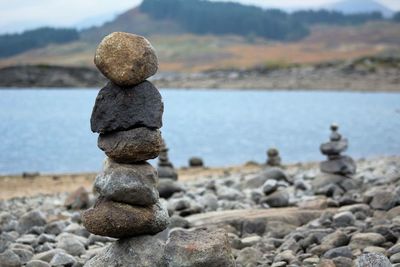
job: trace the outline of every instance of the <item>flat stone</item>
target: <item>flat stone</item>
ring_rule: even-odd
[[[185,230],[177,229],[171,232],[165,250],[165,257],[169,267],[185,267],[218,266],[231,267],[236,266],[229,242],[227,233],[223,230],[209,230],[202,228],[203,229]]]
[[[326,161],[320,163],[320,170],[323,172],[334,174],[348,175],[352,175],[356,173],[356,167],[355,163],[353,159],[347,156],[340,156],[338,158]]]
[[[68,253],[61,252],[57,252],[59,253],[56,253],[50,262],[50,265],[53,266],[70,266],[74,265],[77,261],[76,260],[73,256],[66,254]]]
[[[86,210],[83,214],[83,224],[88,231],[96,235],[106,236],[115,238],[130,237],[147,234],[152,235],[156,234],[167,228],[169,221],[169,219],[167,211],[159,202],[152,206],[146,207],[136,206],[110,201],[103,199],[98,199],[93,209]]]
[[[276,191],[268,196],[261,199],[260,202],[268,204],[271,207],[287,207],[289,204],[289,195],[287,192],[283,191]]]
[[[98,140],[98,147],[105,152],[106,155],[119,163],[134,163],[156,158],[159,154],[162,146],[162,142],[161,131],[149,129],[145,127],[141,127],[125,131],[121,131],[104,134],[100,134]]]
[[[85,267],[100,267],[119,266],[142,267],[162,267],[166,266],[164,255],[165,243],[159,239],[153,236],[143,235],[145,236],[141,236],[130,238],[120,239],[109,246],[99,254],[90,260],[85,265]]]
[[[29,261],[26,265],[26,267],[50,267],[52,266],[48,263],[43,261],[37,260],[31,260],[33,261]]]
[[[99,70],[108,78],[115,83],[121,86],[132,86],[140,83],[156,73],[158,69],[158,60],[154,49],[148,40],[144,37],[128,33],[120,32],[114,32],[104,38],[97,48],[95,55],[94,61]]]
[[[352,251],[350,247],[348,246],[343,246],[341,247],[333,248],[324,253],[323,257],[329,259],[333,259],[337,257],[341,257],[352,258]]]
[[[320,151],[325,155],[338,155],[343,152],[347,150],[348,146],[348,140],[346,139],[342,139],[339,141],[334,141],[322,144],[320,147]]]
[[[122,88],[112,83],[108,83],[105,87],[101,89],[96,99],[91,118],[91,128],[93,132],[103,133],[108,133],[118,131],[126,131],[134,128],[145,127],[152,129],[158,129],[162,127],[163,102],[160,93],[152,83],[146,81],[133,87]]]
[[[157,171],[160,179],[170,179],[175,181],[178,179],[178,175],[176,171],[173,167],[167,166],[160,166],[160,164],[157,168]]]
[[[103,197],[118,202],[141,206],[147,206],[155,204],[159,198],[158,192],[156,186],[158,180],[156,171],[149,163],[125,164],[120,164],[115,162],[109,158],[106,158],[104,165],[103,172],[97,176],[94,185],[94,190]]]
[[[379,246],[381,245],[385,242],[385,238],[381,235],[377,233],[357,233],[352,236],[349,246],[354,250],[355,249],[363,249],[369,246]]]

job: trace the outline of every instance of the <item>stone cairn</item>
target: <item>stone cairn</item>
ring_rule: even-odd
[[[342,175],[346,176],[355,174],[356,170],[356,165],[354,161],[351,157],[344,155],[340,154],[348,149],[348,141],[346,138],[342,138],[341,134],[338,131],[338,125],[332,124],[330,128],[332,132],[330,136],[330,141],[321,145],[320,150],[322,154],[327,156],[328,160],[320,163],[320,170],[325,173]]]
[[[267,166],[274,167],[280,167],[281,165],[281,158],[279,154],[279,151],[275,148],[269,148],[267,152],[267,163],[266,161]]]
[[[163,104],[161,96],[156,87],[146,79],[155,74],[158,68],[158,60],[154,50],[150,43],[143,37],[127,33],[117,32],[106,36],[96,50],[95,63],[98,68],[110,81],[105,87],[101,89],[96,99],[91,118],[91,128],[93,132],[99,133],[98,146],[108,156],[105,161],[103,170],[95,179],[94,190],[99,196],[93,208],[83,212],[83,223],[87,230],[93,234],[117,238],[123,238],[156,234],[166,229],[169,223],[168,211],[160,203],[157,188],[158,177],[157,172],[146,160],[156,158],[159,154],[162,147],[162,139],[160,130],[162,126]]]
[[[158,174],[160,179],[171,179],[175,181],[178,179],[178,175],[173,165],[170,161],[168,156],[168,152],[169,150],[166,145],[164,140],[163,139],[162,147],[160,153],[158,157],[158,169],[157,167]]]

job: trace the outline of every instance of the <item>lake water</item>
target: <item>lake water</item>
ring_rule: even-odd
[[[378,93],[301,92],[278,91],[274,92],[254,91],[200,90],[192,91],[167,89],[161,90],[165,105],[163,135],[170,149],[170,157],[175,166],[185,166],[190,156],[202,156],[207,166],[222,166],[245,163],[250,160],[264,162],[266,158],[265,152],[268,147],[278,147],[284,162],[301,162],[324,159],[319,150],[320,143],[328,140],[330,123],[337,122],[341,127],[340,132],[350,140],[350,147],[347,153],[355,158],[385,155],[400,155],[400,94]],[[89,121],[97,90],[67,90],[0,90],[0,174],[20,173],[24,171],[57,172],[99,171],[104,155],[97,147],[97,134],[91,134]]]

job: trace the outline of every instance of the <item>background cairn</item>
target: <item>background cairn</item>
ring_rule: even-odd
[[[168,153],[169,149],[168,149],[164,140],[163,139],[163,143],[160,154],[158,158],[158,168],[157,168],[160,180],[157,187],[159,192],[160,197],[167,199],[171,197],[175,193],[185,191],[179,182],[177,182],[178,178],[178,174],[174,168],[173,164],[169,161]]]
[[[146,161],[157,157],[162,147],[162,138],[159,129],[162,125],[163,103],[159,91],[146,79],[155,74],[158,68],[158,61],[154,50],[150,43],[143,37],[127,33],[115,32],[104,38],[97,49],[95,57],[95,64],[106,77],[111,80],[98,94],[91,118],[91,127],[93,132],[100,133],[97,146],[105,152],[108,157],[105,161],[103,171],[96,178],[94,189],[99,195],[94,207],[83,213],[83,223],[87,230],[93,234],[117,238],[124,238],[145,235],[153,235],[167,228],[169,221],[168,211],[160,204],[157,188],[158,179],[156,170]]]
[[[274,148],[269,148],[267,152],[267,160],[266,165],[272,167],[280,167],[281,165],[281,157],[280,157],[278,149]]]
[[[346,176],[355,174],[356,170],[356,165],[353,159],[349,156],[341,155],[341,153],[347,150],[348,146],[348,140],[342,137],[340,133],[338,133],[338,125],[332,124],[330,128],[332,132],[330,136],[330,142],[325,143],[320,146],[320,150],[322,154],[327,156],[328,160],[320,163],[320,168],[321,172],[342,175]]]

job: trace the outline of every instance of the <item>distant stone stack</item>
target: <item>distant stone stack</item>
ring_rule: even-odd
[[[274,167],[280,167],[281,165],[281,158],[279,154],[279,151],[275,148],[269,148],[267,152],[267,163],[266,161],[267,166]]]
[[[146,79],[155,74],[158,68],[158,61],[154,50],[150,43],[143,37],[127,33],[117,32],[106,36],[98,47],[95,56],[95,64],[99,69],[110,81],[98,94],[92,114],[91,121],[91,128],[93,132],[99,133],[98,145],[108,157],[105,161],[103,171],[96,178],[94,189],[99,195],[94,207],[83,213],[83,223],[87,230],[93,234],[118,238],[157,234],[167,228],[169,221],[168,211],[160,204],[157,188],[158,178],[157,172],[146,160],[157,158],[162,148],[162,138],[159,130],[162,126],[163,104],[161,96],[156,87]]]
[[[166,145],[164,139],[163,141],[162,147],[158,158],[158,174],[160,179],[171,179],[176,181],[178,179],[178,175],[173,165],[170,161],[168,156],[168,152],[169,150]]]
[[[355,174],[356,170],[356,165],[353,159],[349,156],[341,155],[341,153],[347,150],[348,146],[348,141],[346,138],[342,138],[341,134],[338,131],[338,126],[334,124],[330,126],[331,128],[330,142],[325,143],[320,146],[320,150],[322,154],[327,156],[328,160],[320,163],[320,169],[322,172],[341,175],[350,175]]]

